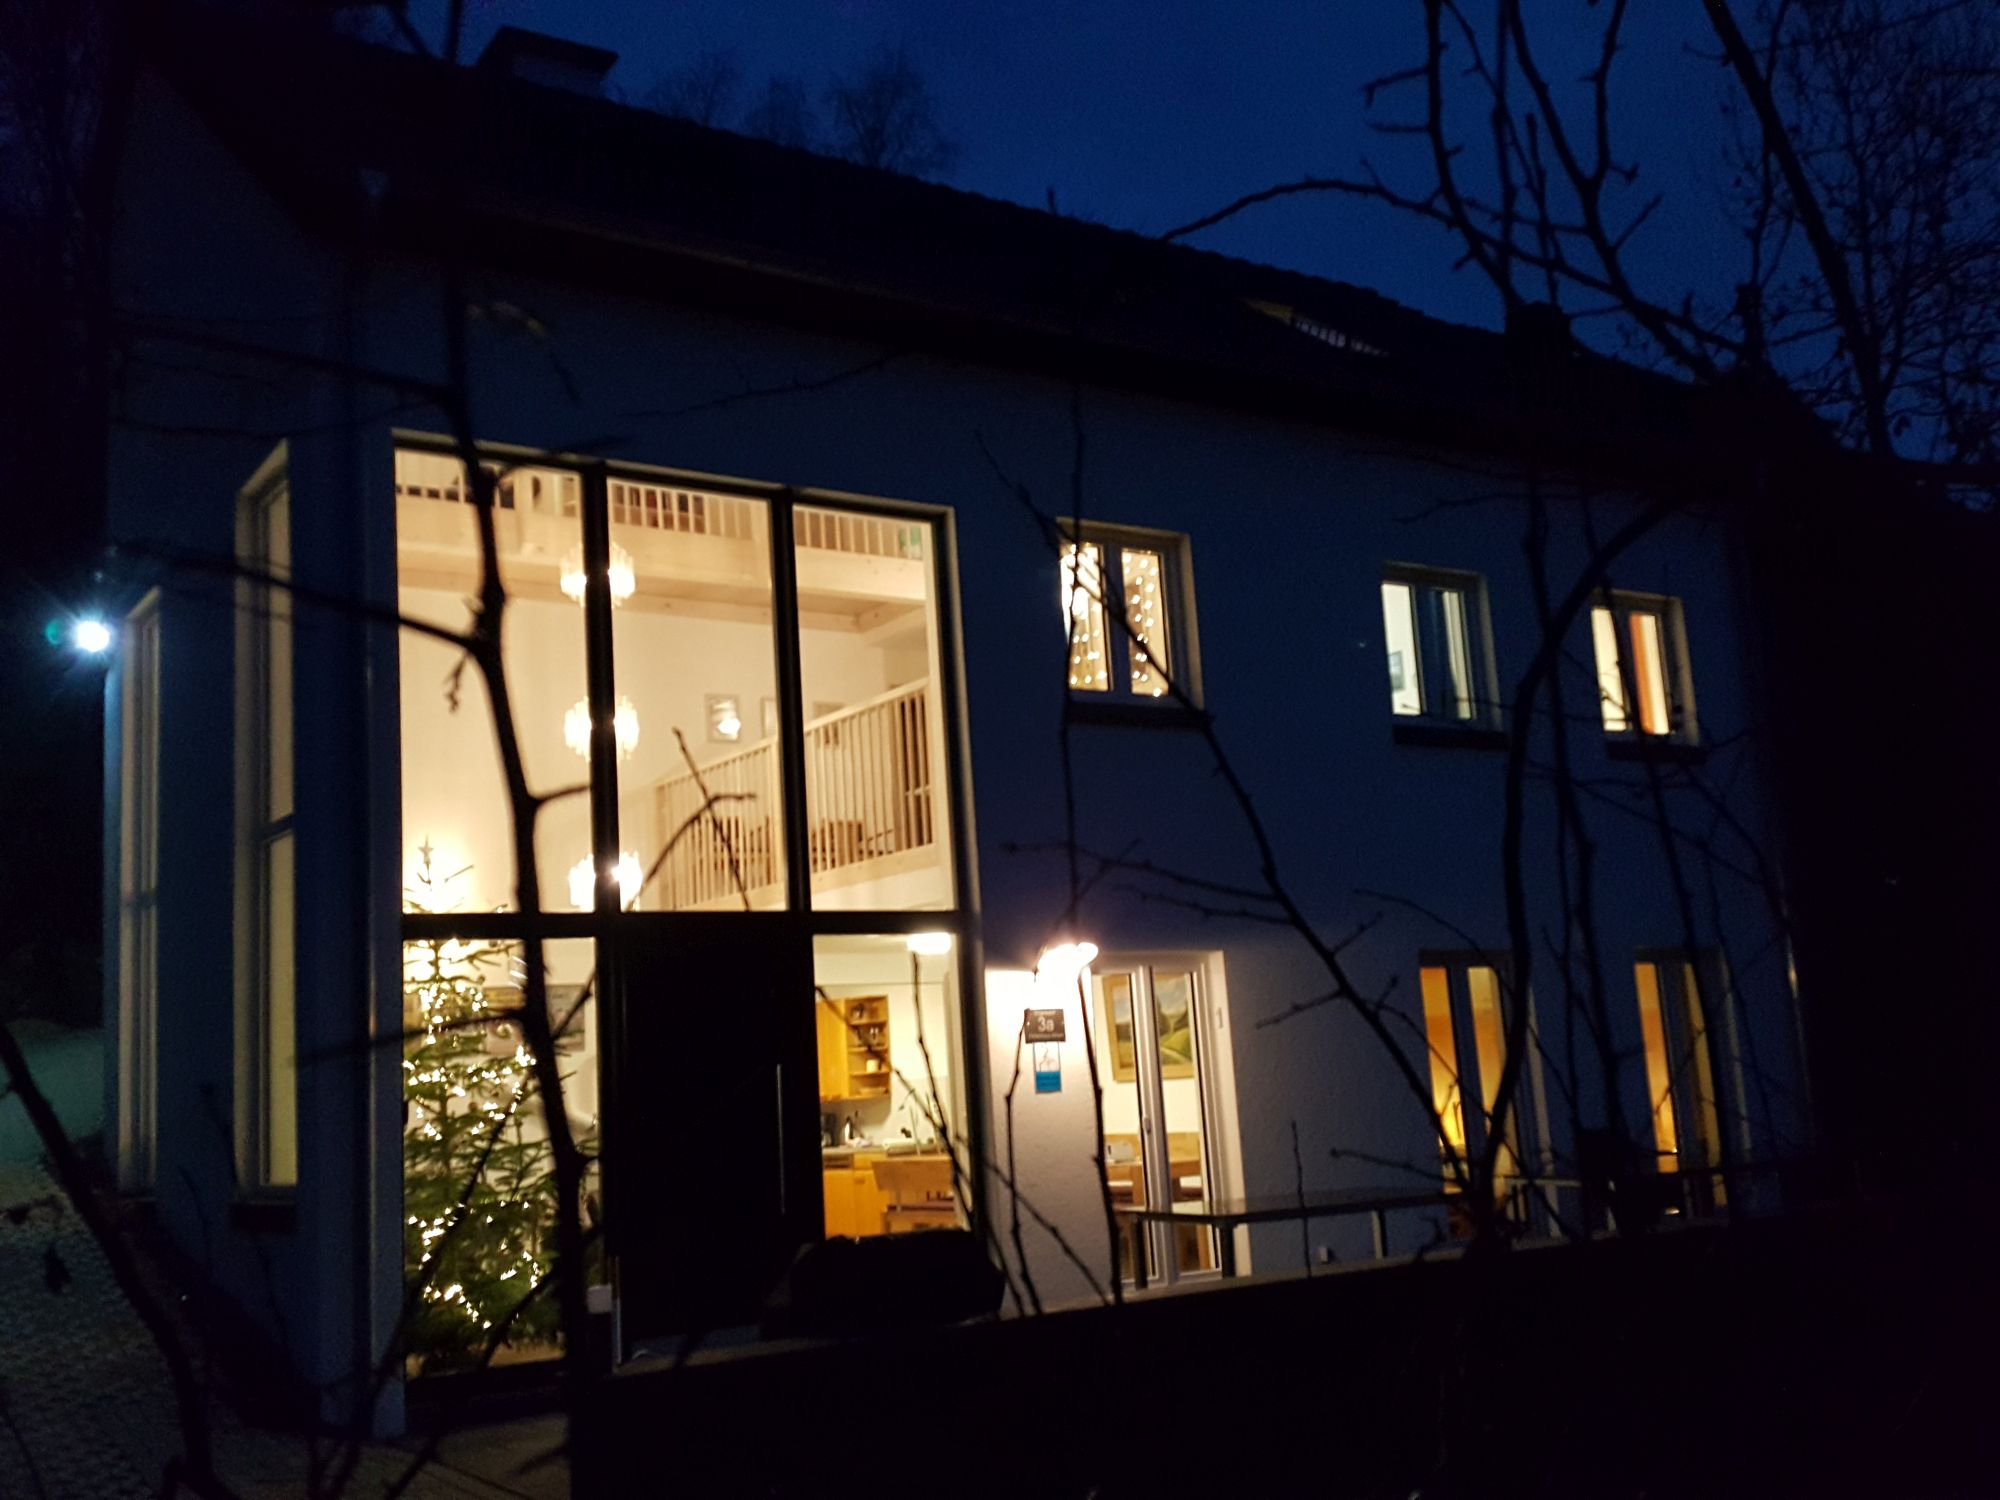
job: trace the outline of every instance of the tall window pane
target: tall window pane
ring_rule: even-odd
[[[1381,586],[1387,661],[1393,712],[1398,715],[1415,716],[1423,712],[1413,603],[1414,589],[1407,583],[1388,581]]]
[[[260,1064],[263,1087],[261,1132],[261,1181],[271,1186],[296,1184],[298,1168],[296,1046],[295,855],[294,838],[288,831],[267,845],[267,898],[263,947],[265,1012]]]
[[[1448,972],[1443,966],[1424,966],[1419,970],[1433,1108],[1451,1148],[1462,1157],[1466,1147],[1462,1094],[1459,1087],[1456,1032],[1453,1022]]]
[[[1635,692],[1642,732],[1653,735],[1666,735],[1670,730],[1666,674],[1659,615],[1649,611],[1635,611],[1630,618],[1630,628]]]
[[[554,1297],[529,1293],[552,1269],[558,1206],[544,1107],[519,1018],[526,988],[521,948],[512,943],[442,938],[406,942],[403,947],[404,1085],[403,1186],[405,1277],[414,1310],[403,1330],[408,1373],[434,1373],[472,1366],[497,1329],[505,1328],[500,1361],[555,1357],[561,1349]],[[593,943],[560,939],[544,946],[548,1001],[570,1129],[585,1151],[595,1151],[598,1112]],[[409,907],[425,911],[452,898],[418,870],[406,896]]]
[[[1505,1058],[1505,1024],[1497,972],[1486,965],[1469,965],[1465,971],[1466,990],[1479,1079],[1480,1104],[1490,1124],[1498,1098],[1498,1090]],[[1514,1175],[1518,1169],[1510,1143],[1503,1140],[1496,1165],[1501,1176]],[[1509,1120],[1509,1137],[1515,1134],[1512,1126],[1519,1116],[1525,1091],[1517,1086]]]
[[[614,733],[618,755],[621,884],[628,907],[659,911],[772,909],[785,903],[785,856],[781,807],[769,506],[761,500],[648,479],[613,477],[608,481],[615,684]],[[588,707],[580,693],[566,711],[566,738],[574,767],[583,768],[589,749]],[[571,867],[577,905],[591,902],[587,842]]]
[[[400,634],[404,870],[407,884],[425,864],[447,880],[452,909],[474,911],[517,907],[506,785],[484,682],[456,645],[405,628]],[[567,714],[586,694],[580,483],[576,475],[556,470],[491,464],[499,485],[493,516],[500,576],[508,596],[502,643],[515,724],[529,789],[548,794],[588,782],[588,765],[569,748]],[[396,454],[398,597],[402,614],[462,633],[471,628],[481,575],[476,508],[456,457],[406,449]],[[580,791],[545,804],[536,827],[536,866],[543,909],[569,909],[569,868],[592,851],[588,799]],[[613,555],[613,591],[629,590],[629,565],[622,579]]]
[[[129,616],[122,632],[118,965],[120,1042],[118,1092],[120,1182],[129,1191],[153,1185],[156,1156],[157,932],[158,870],[158,782],[160,733],[160,613],[151,599]]]
[[[1439,696],[1440,708],[1459,720],[1471,718],[1475,711],[1470,637],[1465,593],[1461,590],[1440,588],[1432,591],[1438,622],[1438,632],[1444,646],[1442,654],[1447,676]]]
[[[1171,657],[1171,631],[1161,555],[1155,551],[1125,548],[1119,552],[1126,617],[1131,629],[1129,686],[1134,695],[1152,697],[1164,696],[1173,668]]]
[[[1673,1171],[1677,1168],[1680,1145],[1674,1102],[1666,1026],[1657,966],[1643,961],[1634,966],[1649,1109],[1660,1171]]]
[[[1617,628],[1611,609],[1597,607],[1592,610],[1591,621],[1595,662],[1603,723],[1606,731],[1623,732],[1630,726],[1626,706],[1626,695],[1619,653]]]
[[[1069,642],[1068,684],[1072,690],[1100,692],[1110,690],[1110,655],[1102,549],[1094,542],[1065,545],[1061,563],[1061,605]]]
[[[239,593],[238,727],[244,737],[238,762],[239,938],[235,1112],[239,1176],[251,1188],[288,1188],[297,1182],[296,991],[296,854],[293,829],[293,599],[284,584],[291,571],[289,488],[282,477],[244,495],[238,546],[249,577]]]
[[[936,570],[935,529],[930,522],[898,516],[802,507],[795,510],[803,727],[812,900],[815,909],[937,909],[953,902]]]
[[[969,1164],[959,1126],[956,962],[946,933],[913,935],[820,935],[813,940],[814,1003],[820,1101],[825,1234],[858,1238],[959,1224],[970,1184]]]

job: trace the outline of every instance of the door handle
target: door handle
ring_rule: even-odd
[[[786,1140],[784,1105],[784,1063],[780,1061],[774,1064],[776,1117],[777,1211],[781,1219],[788,1215]]]

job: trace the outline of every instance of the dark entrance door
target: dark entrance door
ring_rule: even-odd
[[[794,919],[735,912],[711,916],[623,916],[611,955],[614,1039],[607,1056],[603,1170],[607,1236],[617,1263],[622,1329],[626,1342],[756,1323],[765,1298],[801,1245],[816,1237],[822,1219],[810,941]]]

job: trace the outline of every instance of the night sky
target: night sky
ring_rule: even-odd
[[[1179,5],[1152,0],[540,0],[469,0],[468,56],[507,22],[619,52],[613,87],[636,99],[664,72],[709,47],[734,51],[752,89],[771,73],[798,75],[817,87],[885,44],[902,44],[933,86],[943,123],[964,149],[949,183],[987,195],[1043,207],[1052,188],[1061,211],[1150,234],[1184,223],[1250,190],[1307,175],[1359,176],[1365,159],[1391,181],[1421,191],[1430,170],[1422,143],[1375,133],[1369,123],[1410,117],[1421,96],[1382,100],[1371,116],[1361,94],[1367,80],[1421,59],[1422,19],[1417,0],[1255,0]],[[1712,47],[1697,6],[1633,7],[1620,66],[1621,129],[1642,173],[1630,206],[1659,191],[1667,198],[1635,245],[1635,265],[1654,294],[1677,304],[1684,288],[1726,301],[1733,247],[1721,213],[1720,71],[1699,54]],[[1206,248],[1360,285],[1453,321],[1493,325],[1499,302],[1475,270],[1454,273],[1455,248],[1444,232],[1376,205],[1316,198],[1267,205],[1196,240]],[[1550,80],[1574,80],[1592,60],[1600,8],[1571,4],[1539,7]],[[416,13],[435,36],[442,0],[421,0]],[[1479,119],[1467,116],[1468,147],[1483,144]]]

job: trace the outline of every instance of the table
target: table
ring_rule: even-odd
[[[1454,1196],[1440,1189],[1395,1191],[1368,1188],[1255,1199],[1198,1200],[1151,1206],[1126,1204],[1113,1206],[1115,1216],[1137,1222],[1190,1223],[1219,1228],[1220,1274],[1227,1279],[1237,1274],[1233,1230],[1242,1225],[1368,1213],[1372,1222],[1374,1253],[1379,1258],[1387,1254],[1386,1214],[1395,1209],[1446,1206]],[[1142,1291],[1148,1286],[1144,1254],[1134,1257],[1135,1289]]]

